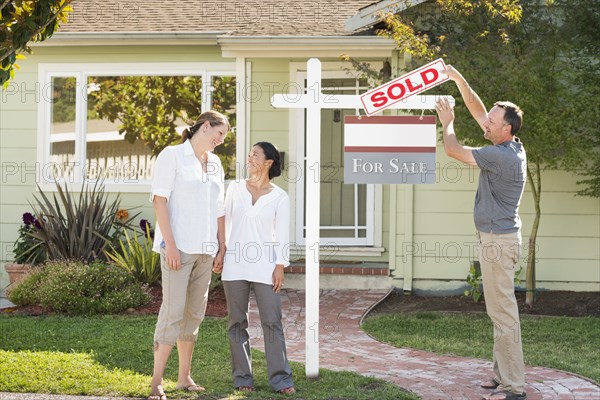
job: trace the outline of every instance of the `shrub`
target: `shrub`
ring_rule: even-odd
[[[37,269],[12,289],[8,295],[10,300],[17,305],[27,305],[38,304],[49,310],[57,312],[78,315],[107,314],[118,313],[130,308],[142,307],[151,300],[146,288],[137,283],[131,275],[118,267],[97,263],[88,265],[78,261],[55,261],[47,262],[42,268]]]
[[[106,252],[106,256],[119,267],[132,274],[139,282],[153,285],[161,279],[161,265],[160,254],[153,251],[153,232],[148,221],[143,219],[140,223],[140,227],[144,230],[142,236],[135,231],[130,235],[124,230],[125,240],[121,239],[118,247],[110,245],[110,250]]]
[[[470,287],[470,289],[465,290],[463,294],[467,297],[471,297],[476,303],[480,299],[483,293],[483,287],[480,263],[479,261],[473,261],[470,266],[469,273],[466,279],[467,283]],[[522,266],[517,270],[515,271],[514,282],[515,286],[521,284],[520,276],[523,270]]]
[[[469,273],[466,279],[467,282],[470,287],[470,289],[464,291],[464,296],[473,298],[474,302],[478,302],[483,292],[483,288],[482,281],[480,265],[479,261],[473,261],[470,266]]]
[[[7,296],[11,302],[17,305],[26,306],[39,304],[39,297],[37,292],[42,282],[46,277],[48,270],[40,267],[41,268],[36,268],[31,272],[22,280],[16,283],[9,288],[7,292]]]
[[[34,196],[35,202],[32,206],[36,219],[39,223],[39,227],[29,234],[41,243],[48,260],[80,260],[88,263],[104,257],[104,249],[119,236],[123,229],[127,227],[135,216],[125,221],[120,220],[124,210],[119,209],[120,200],[119,195],[110,203],[102,182],[98,181],[92,186],[85,182],[79,195],[70,193],[65,183],[64,188],[57,182],[57,192],[49,196],[37,186],[40,193],[40,198]]]

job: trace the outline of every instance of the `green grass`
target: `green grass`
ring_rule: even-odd
[[[428,313],[384,315],[368,318],[362,328],[368,333],[377,339],[395,346],[429,351],[441,354],[448,354],[492,360],[493,332],[492,323],[485,314],[446,314],[427,312]],[[521,316],[521,323],[524,357],[526,365],[549,367],[571,372],[587,377],[600,383],[600,318],[541,317]]]
[[[105,395],[143,397],[149,395],[149,385],[152,368],[152,342],[156,316],[140,317],[108,316],[87,318],[51,316],[45,317],[30,317],[2,315],[0,319],[0,391],[88,395]],[[174,350],[165,374],[165,389],[169,399],[219,399],[223,398],[284,399],[289,397],[275,394],[267,383],[265,358],[263,352],[253,352],[256,392],[250,394],[235,392],[232,388],[229,351],[225,319],[206,318],[200,329],[200,336],[195,350],[192,370],[197,383],[206,387],[208,391],[200,397],[174,389],[177,372],[177,358]],[[320,370],[319,380],[306,380],[303,364],[292,363],[295,385],[298,390],[297,397],[307,399],[417,399],[389,383],[351,373]]]

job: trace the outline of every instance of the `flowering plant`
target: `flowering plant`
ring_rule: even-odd
[[[145,234],[147,239],[151,242],[154,238],[154,229],[152,229],[150,222],[146,219],[141,219],[139,223],[140,228],[143,234]]]
[[[13,251],[15,263],[20,263],[39,264],[45,261],[47,258],[41,241],[36,237],[33,234],[42,228],[41,222],[37,219],[30,212],[26,212],[22,215],[23,225],[20,226],[18,231],[19,235],[14,245]]]
[[[142,234],[134,230],[131,234],[124,230],[124,238],[119,239],[118,244],[111,244],[109,249],[105,252],[108,259],[118,266],[129,272],[140,282],[150,285],[156,284],[161,277],[160,260],[160,254],[153,252],[153,244],[154,230],[148,220],[142,219],[139,224]]]

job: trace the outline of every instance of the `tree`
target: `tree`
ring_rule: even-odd
[[[542,2],[535,0],[524,1],[514,0],[438,0],[439,12],[429,12],[418,18],[419,25],[413,24],[414,15],[385,15],[382,19],[384,26],[378,34],[394,38],[400,50],[413,55],[418,63],[440,57],[460,69],[488,106],[498,100],[510,99],[525,110],[524,125],[519,135],[525,144],[528,160],[527,177],[535,203],[535,216],[529,240],[526,283],[527,289],[526,304],[533,307],[535,299],[535,267],[538,229],[541,217],[542,171],[548,168],[560,168],[578,172],[590,178],[581,181],[586,187],[579,194],[599,196],[599,132],[596,126],[597,102],[599,87],[597,67],[598,41],[598,0],[561,0]],[[476,146],[484,144],[480,130],[469,115],[465,106],[456,108],[456,129],[467,144]],[[447,85],[442,89],[460,99],[460,94],[454,86]],[[580,24],[582,19],[589,23]]]
[[[89,109],[99,118],[105,118],[112,122],[120,121],[119,133],[124,135],[124,139],[131,143],[137,140],[142,140],[155,156],[167,146],[180,142],[181,138],[175,128],[182,123],[192,125],[201,113],[202,85],[201,79],[197,77],[169,76],[125,76],[123,77],[100,77],[90,78]],[[236,121],[235,106],[236,102],[235,77],[213,77],[213,109],[222,113],[229,118],[230,123],[234,128]],[[235,153],[235,134],[231,134],[226,137],[225,143],[214,151],[219,155],[226,171],[226,178],[235,169],[233,164]]]
[[[5,86],[14,75],[14,68],[19,68],[15,60],[24,58],[22,52],[32,53],[28,45],[30,41],[41,42],[50,37],[59,27],[61,23],[66,23],[68,13],[72,11],[70,4],[72,0],[0,0],[0,12],[1,16],[0,25],[0,84]]]

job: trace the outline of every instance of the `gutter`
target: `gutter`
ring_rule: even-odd
[[[268,58],[278,58],[287,57],[294,58],[317,57],[329,57],[345,53],[353,57],[389,57],[391,53],[396,47],[395,42],[388,38],[373,36],[238,36],[224,35],[218,37],[218,43],[222,50],[223,57],[241,57],[251,58],[255,57]]]
[[[172,45],[176,42],[188,45],[217,45],[217,38],[226,32],[117,32],[57,32],[50,38],[40,43],[30,43],[31,47],[73,46],[94,46],[117,45]]]
[[[389,57],[391,52],[397,47],[392,39],[376,36],[234,36],[224,32],[68,32],[57,32],[52,37],[41,43],[32,43],[31,47],[76,46],[116,46],[137,45],[146,46],[169,45],[193,45],[220,46],[223,58],[251,58],[255,57],[268,58],[279,58],[332,57],[337,57],[343,53],[353,57]]]

